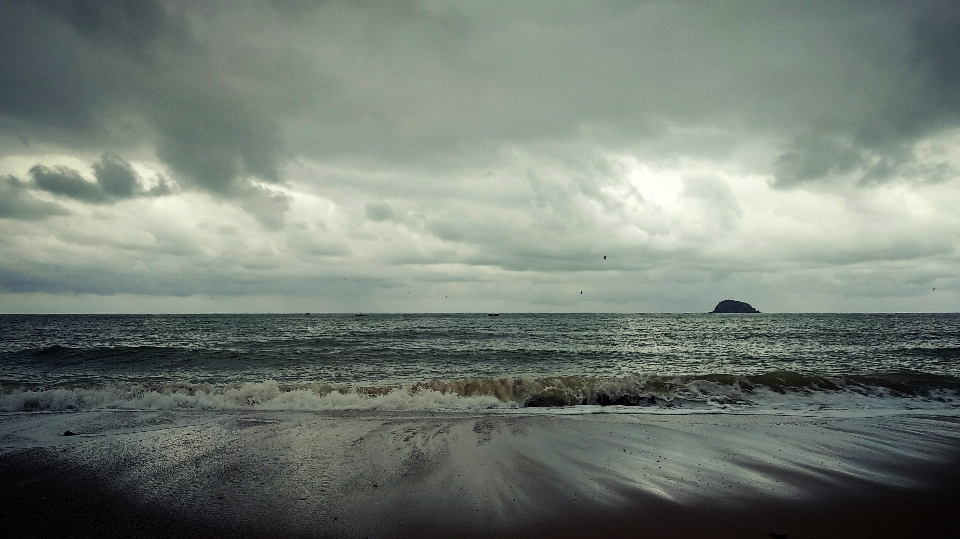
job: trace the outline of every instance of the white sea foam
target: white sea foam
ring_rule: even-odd
[[[599,379],[576,377],[527,377],[434,381],[402,385],[336,386],[324,383],[304,383],[284,386],[273,380],[219,385],[176,382],[148,384],[126,384],[41,390],[8,389],[0,397],[0,411],[12,412],[114,409],[137,410],[453,410],[523,409],[527,411],[563,409],[575,413],[601,408],[608,412],[680,413],[687,411],[735,412],[740,411],[787,413],[856,410],[907,410],[960,408],[960,395],[952,388],[930,388],[910,393],[880,385],[849,384],[841,380],[818,379],[810,383],[781,384],[782,378],[763,384],[738,379],[718,378],[669,379],[645,376],[628,376],[614,379]]]
[[[263,382],[237,384],[224,387],[211,386],[207,384],[197,385],[172,384],[156,388],[133,385],[124,387],[56,389],[43,391],[16,391],[0,396],[0,410],[9,412],[114,409],[148,410],[169,409],[224,410],[241,409],[284,410],[320,410],[331,409],[354,410],[435,410],[450,409],[473,410],[512,405],[489,395],[464,396],[423,388],[415,389],[397,387],[371,394],[356,391],[340,390],[282,389],[276,381],[268,380]]]

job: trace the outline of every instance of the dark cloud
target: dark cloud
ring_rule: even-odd
[[[842,111],[807,128],[807,132],[796,136],[787,151],[776,160],[771,185],[778,188],[789,188],[811,183],[851,179],[862,185],[875,185],[898,179],[927,182],[938,181],[944,176],[957,175],[956,171],[949,172],[947,163],[919,166],[913,150],[914,145],[925,137],[960,124],[960,4],[948,1],[915,2],[908,6],[895,3],[877,6],[861,13],[860,17],[887,16],[893,21],[899,20],[903,33],[899,45],[907,54],[887,57],[881,98],[873,102],[868,98],[857,106],[861,112],[853,117]],[[867,79],[851,65],[850,72],[851,81],[857,84],[848,91],[875,94],[877,89],[859,86],[878,82]],[[848,38],[861,48],[870,41],[854,33]],[[844,102],[835,98],[822,104],[826,111]],[[889,44],[898,43],[898,33],[884,35]],[[890,12],[876,11],[875,7],[889,8]],[[869,55],[864,54],[861,61],[870,61]]]
[[[156,178],[157,185],[146,191],[139,176],[127,162],[117,156],[106,155],[92,165],[94,181],[87,180],[77,170],[61,166],[49,167],[37,164],[28,171],[33,184],[21,183],[21,185],[28,186],[60,196],[91,204],[109,204],[123,199],[141,196],[158,196],[172,193],[172,189],[167,181],[161,177]]]
[[[766,286],[770,298],[785,293],[801,296],[827,282],[822,308],[851,309],[880,304],[839,304],[843,281],[889,262],[891,275],[956,275],[956,188],[960,124],[960,3],[944,0],[854,2],[741,0],[717,2],[595,0],[527,3],[512,0],[460,1],[244,0],[0,0],[0,168],[10,176],[0,181],[0,287],[21,292],[183,295],[277,293],[304,297],[304,290],[345,306],[362,296],[378,309],[407,309],[408,304],[386,299],[393,289],[407,302],[410,288],[446,287],[439,298],[473,290],[473,302],[500,297],[490,310],[541,302],[576,310],[581,291],[610,305],[683,309],[711,296]],[[135,206],[111,203],[164,194],[178,195]],[[141,164],[171,178],[140,178]],[[57,167],[101,155],[90,167]],[[354,285],[357,276],[384,287]],[[27,222],[68,212],[70,217]]]
[[[759,137],[788,143],[772,164],[773,187],[793,187],[849,175],[872,185],[910,170],[913,143],[935,131],[960,124],[959,6],[953,1],[768,3],[749,0],[704,6],[680,2],[590,2],[532,7],[493,1],[482,5],[405,0],[385,3],[283,0],[268,3],[76,0],[0,1],[0,125],[42,142],[110,153],[149,144],[182,183],[228,198],[244,198],[248,185],[283,182],[282,166],[298,156],[390,167],[411,164],[439,169],[457,162],[474,164],[509,146],[584,137],[610,147],[656,147],[657,140],[686,127],[718,128],[732,133],[725,141],[699,148],[693,139],[684,151],[712,155],[735,150],[738,141]]]
[[[67,215],[69,211],[56,204],[38,199],[30,192],[27,184],[11,176],[0,177],[0,218],[28,220],[37,220],[56,215]]]
[[[910,112],[921,114],[913,121],[922,124],[916,128],[922,131],[927,123],[934,127],[956,125],[960,120],[960,3],[944,0],[928,6],[915,23],[913,33],[915,41],[913,45],[912,72],[920,76],[923,84],[913,111],[901,111],[905,116],[909,116]],[[910,120],[903,120],[904,125],[911,126]]]
[[[790,150],[782,155],[774,162],[775,174],[769,183],[773,188],[786,189],[807,185],[823,185],[845,180],[851,181],[860,186],[874,186],[896,181],[916,183],[937,183],[960,177],[960,171],[947,162],[920,162],[912,149],[914,141],[904,142],[891,146],[878,148],[847,138],[816,136],[798,138],[790,146]]]
[[[0,0],[0,128],[49,146],[119,153],[145,144],[153,147],[157,155],[177,174],[179,183],[226,197],[248,200],[250,181],[281,182],[279,167],[286,159],[278,121],[293,110],[295,103],[313,91],[303,86],[308,68],[293,55],[264,54],[273,44],[221,47],[227,42],[243,41],[242,36],[195,35],[186,11],[191,6],[153,0],[118,2],[103,0],[46,0],[35,2]],[[120,169],[107,163],[103,186],[111,196],[122,196],[132,184]],[[63,194],[94,202],[95,191],[75,191],[84,186],[65,180],[52,187]],[[62,171],[39,171],[48,180]],[[276,206],[274,198],[266,197],[266,204]],[[203,20],[203,7],[193,14]]]
[[[281,142],[276,132],[276,122],[271,119],[257,120],[238,108],[237,101],[231,96],[184,98],[180,104],[171,104],[171,108],[154,111],[151,118],[164,135],[157,143],[157,154],[188,182],[216,194],[228,197],[242,191],[246,183],[245,178],[251,176],[274,183],[280,180],[279,170]]]
[[[122,2],[113,2],[98,0],[30,0],[30,4],[69,24],[75,31],[99,46],[122,49],[126,52],[147,57],[156,42],[165,41],[178,47],[193,43],[193,36],[183,15],[173,13],[162,3],[155,0],[126,0]]]
[[[78,171],[65,167],[47,167],[40,165],[35,165],[30,169],[29,173],[34,183],[39,189],[58,195],[88,203],[108,203],[112,199],[105,193],[101,185],[85,180]]]
[[[116,156],[105,155],[100,161],[92,165],[95,177],[102,190],[106,195],[118,198],[130,198],[139,192],[141,188],[138,176],[129,163]]]
[[[34,7],[25,2],[2,0],[0,4],[0,81],[0,116],[4,130],[19,131],[24,138],[62,143],[82,143],[82,139],[98,130],[98,112],[110,98],[110,92],[102,85],[101,70],[89,65],[88,56],[89,48],[78,42],[62,24],[39,24],[39,15]]]
[[[365,204],[365,212],[368,219],[375,222],[381,222],[391,220],[395,217],[393,210],[387,203],[379,202]]]
[[[851,140],[837,140],[822,136],[807,136],[794,140],[789,151],[781,155],[775,163],[775,178],[772,183],[775,187],[788,188],[823,179],[849,174],[863,166],[865,149],[859,147]]]

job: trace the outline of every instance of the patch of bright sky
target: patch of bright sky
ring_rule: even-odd
[[[679,205],[679,197],[683,189],[683,176],[680,170],[656,169],[640,161],[634,156],[617,156],[613,157],[626,169],[626,177],[637,189],[645,200],[666,209],[673,209]]]
[[[91,162],[97,158],[95,156],[52,154],[45,154],[23,153],[0,156],[0,175],[12,175],[21,179],[25,179],[30,168],[40,163],[47,167],[55,167],[59,166],[68,167],[80,171],[82,176],[92,177]]]

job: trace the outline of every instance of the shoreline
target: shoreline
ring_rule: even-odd
[[[960,418],[955,414],[853,418],[690,416],[576,416],[464,414],[338,414],[255,412],[164,413],[89,413],[4,416],[0,423],[0,518],[13,537],[423,537],[543,537],[747,537],[832,538],[956,537],[960,523]],[[67,424],[80,425],[80,437],[49,436]]]

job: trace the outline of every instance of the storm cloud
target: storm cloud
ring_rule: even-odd
[[[283,75],[283,67],[272,66],[258,73],[256,61],[238,64],[245,51],[230,51],[231,58],[218,58],[216,46],[196,36],[185,11],[176,5],[147,0],[126,2],[57,0],[30,2],[4,0],[0,5],[0,76],[5,81],[0,90],[0,112],[5,130],[15,130],[31,141],[57,144],[73,150],[102,149],[118,152],[148,143],[178,177],[178,181],[228,197],[246,192],[246,178],[278,182],[283,143],[277,131],[276,108],[284,109],[283,96],[272,99],[273,93],[288,94],[288,90],[271,87],[270,78]],[[227,65],[246,72],[238,75]]]
[[[954,211],[960,195],[960,4],[946,0],[859,2],[718,2],[592,0],[558,3],[305,0],[187,2],[178,0],[0,0],[0,287],[8,309],[41,309],[67,294],[83,302],[76,309],[122,306],[127,295],[156,308],[270,310],[705,310],[724,297],[741,297],[765,310],[943,310],[959,300],[960,225]]]
[[[9,176],[7,192],[0,195],[9,199],[8,205],[15,205],[14,197],[33,196],[22,193],[30,190],[43,191],[56,196],[88,204],[110,204],[125,199],[141,196],[158,196],[172,193],[171,184],[161,176],[154,178],[152,187],[146,188],[143,181],[129,163],[118,157],[105,154],[100,160],[92,164],[93,178],[88,180],[77,170],[64,166],[53,166],[35,165],[28,170],[29,181],[23,181]]]
[[[0,218],[32,220],[41,219],[55,215],[65,215],[69,212],[57,204],[36,198],[30,191],[27,185],[13,176],[0,177]]]

